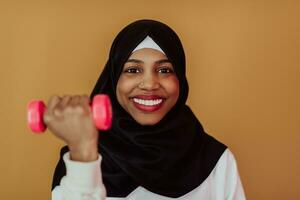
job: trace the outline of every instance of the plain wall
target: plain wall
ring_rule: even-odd
[[[188,103],[199,119],[207,132],[228,145],[235,155],[247,197],[254,200],[279,200],[286,199],[293,200],[300,199],[299,186],[300,158],[300,124],[300,96],[299,92],[300,80],[300,13],[300,4],[295,1],[161,1],[143,1],[139,0],[121,1],[18,1],[0,1],[0,86],[1,96],[0,109],[1,137],[0,141],[1,163],[0,199],[49,199],[53,172],[59,155],[59,150],[63,143],[57,139],[48,131],[42,135],[33,135],[26,126],[26,104],[33,99],[41,99],[47,102],[50,96],[68,94],[90,94],[107,59],[110,46],[117,33],[129,23],[138,19],[147,18],[159,20],[168,24],[176,31],[182,40],[186,52],[187,62],[187,74],[190,86]]]

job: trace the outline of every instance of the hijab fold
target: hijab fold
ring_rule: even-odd
[[[178,36],[172,29],[165,24],[154,20],[138,20],[125,27],[116,37],[110,50],[109,58],[91,94],[91,100],[96,94],[104,93],[109,95],[112,103],[113,113],[113,123],[111,129],[100,133],[98,149],[102,157],[102,164],[101,166],[103,182],[106,188],[108,197],[125,197],[139,186],[141,186],[154,193],[169,197],[176,198],[184,195],[196,188],[208,177],[226,148],[226,146],[207,134],[204,130],[201,124],[186,103],[189,88],[185,73],[185,57],[183,48]],[[124,64],[133,50],[140,42],[144,40],[147,36],[151,37],[165,53],[172,64],[175,72],[179,81],[179,97],[176,104],[164,117],[161,121],[152,126],[144,126],[137,123],[119,104],[116,97],[116,88],[118,80]],[[61,151],[61,158],[55,170],[53,181],[52,189],[59,184],[60,180],[65,174],[65,166],[62,159],[63,154],[69,150],[65,146]]]

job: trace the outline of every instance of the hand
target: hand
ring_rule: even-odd
[[[77,95],[74,96],[66,95],[62,97],[56,96],[51,97],[47,106],[47,109],[44,115],[44,122],[52,133],[59,138],[66,142],[70,150],[71,160],[85,161],[87,162],[90,161],[98,159],[98,150],[97,146],[98,142],[98,131],[93,122],[92,114],[90,106],[90,98],[86,95],[81,96]]]

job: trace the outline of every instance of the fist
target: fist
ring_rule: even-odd
[[[74,160],[85,160],[92,155],[93,159],[92,160],[96,159],[98,154],[97,149],[98,135],[98,131],[93,122],[92,114],[90,106],[90,98],[86,95],[81,96],[77,95],[74,96],[66,95],[62,97],[56,96],[52,96],[48,103],[46,112],[44,114],[44,122],[52,133],[59,138],[66,142],[71,152],[71,157],[77,157],[79,158]]]

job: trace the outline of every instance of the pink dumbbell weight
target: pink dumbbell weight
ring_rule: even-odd
[[[108,96],[102,94],[94,96],[91,107],[92,110],[93,120],[96,127],[101,130],[107,130],[110,128],[112,121],[112,112],[110,100]],[[29,128],[34,132],[37,133],[41,133],[45,131],[47,127],[46,126],[43,121],[43,116],[46,109],[46,107],[43,101],[37,100],[36,100],[29,102],[28,107],[27,120]]]

